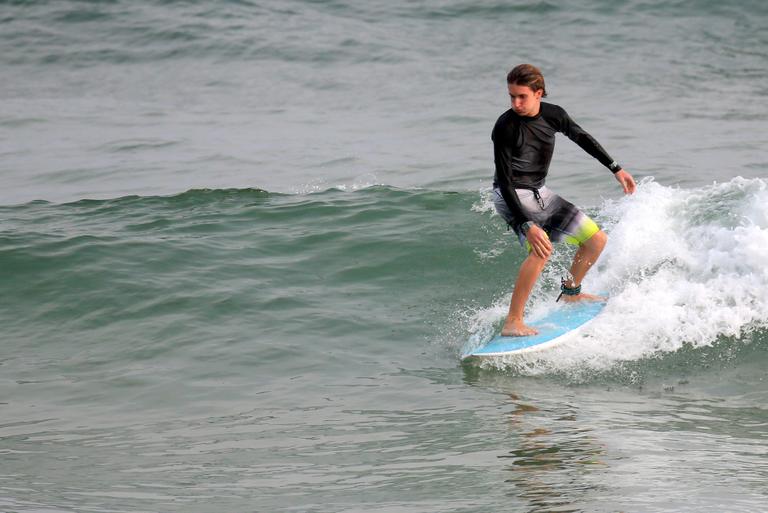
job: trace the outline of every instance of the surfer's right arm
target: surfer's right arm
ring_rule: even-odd
[[[533,253],[538,257],[545,259],[549,257],[552,251],[552,245],[545,231],[530,219],[520,203],[519,197],[514,187],[509,183],[504,172],[497,174],[497,180],[500,192],[505,202],[517,221],[517,226],[514,227],[516,232],[520,233],[524,233]]]
[[[524,233],[533,253],[540,258],[548,258],[552,251],[552,245],[545,231],[531,220],[527,213],[523,208],[516,190],[510,182],[505,168],[502,162],[503,158],[496,136],[496,126],[492,134],[492,139],[494,143],[494,158],[496,170],[495,177],[495,181],[504,200],[517,223],[513,228],[519,233]],[[523,226],[527,224],[529,228],[523,231]]]
[[[506,115],[502,115],[495,125],[491,135],[493,143],[495,171],[494,180],[494,185],[498,187],[505,202],[516,222],[515,230],[519,231],[520,225],[531,220],[523,208],[517,193],[510,180],[508,162],[510,158],[505,152],[504,135],[499,133],[503,129],[501,125],[501,121]]]
[[[531,250],[537,257],[545,259],[549,257],[552,251],[552,245],[547,234],[543,229],[533,222],[528,222],[529,226],[525,232],[526,239],[531,247]]]

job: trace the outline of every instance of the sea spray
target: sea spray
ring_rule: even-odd
[[[603,314],[583,331],[556,349],[526,358],[497,359],[490,364],[529,374],[560,373],[604,372],[622,363],[663,356],[687,348],[709,347],[726,338],[733,344],[748,344],[768,327],[768,276],[764,262],[768,247],[768,206],[765,180],[736,178],[728,182],[688,190],[660,184],[650,179],[643,180],[635,195],[605,202],[595,217],[609,234],[609,244],[584,284],[590,291],[608,291],[610,300]],[[539,281],[529,304],[529,318],[533,320],[552,307],[552,281],[564,267],[563,249],[558,247],[552,264]],[[473,333],[488,334],[488,323],[497,327],[505,309],[500,307],[510,296],[494,299],[494,305],[479,310],[472,320]],[[470,343],[480,343],[475,336]]]

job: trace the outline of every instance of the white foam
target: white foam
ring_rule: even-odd
[[[498,215],[496,212],[493,201],[493,190],[490,188],[484,188],[479,191],[479,200],[471,206],[471,211],[478,213],[483,213],[488,214],[491,216]]]
[[[374,173],[367,173],[342,182],[333,182],[324,178],[320,178],[290,189],[290,194],[305,195],[327,191],[333,189],[345,192],[353,192],[371,187],[383,185]]]
[[[515,362],[515,367],[532,374],[578,366],[601,370],[623,361],[633,361],[661,353],[677,351],[687,345],[695,347],[710,346],[722,337],[734,337],[740,344],[750,339],[743,335],[755,328],[768,328],[768,268],[765,264],[768,253],[768,184],[763,179],[745,179],[738,177],[728,182],[690,190],[663,186],[649,179],[641,183],[635,195],[616,201],[606,201],[596,218],[609,234],[609,245],[583,285],[590,291],[608,291],[611,299],[602,315],[578,336],[534,361]],[[547,281],[557,281],[561,269],[549,269],[537,285],[530,304],[530,318],[534,319],[553,304],[550,292],[542,291]],[[497,325],[506,313],[506,306],[495,318],[508,296],[485,311],[477,312],[475,323]],[[564,264],[556,260],[555,268]]]

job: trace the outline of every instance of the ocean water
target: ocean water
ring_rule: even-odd
[[[374,2],[287,0],[200,1],[0,1],[0,509],[3,513],[140,512],[763,512],[768,510],[768,135],[768,7],[762,2],[587,0],[566,3],[438,0]],[[487,340],[500,328],[523,252],[493,210],[491,127],[508,105],[504,75],[519,62],[534,62],[546,73],[549,101],[561,105],[640,181],[637,194],[625,198],[610,173],[565,138],[560,138],[547,184],[588,212],[609,233],[609,244],[584,286],[611,294],[604,314],[579,336],[540,357],[461,365],[461,349]],[[559,246],[532,295],[529,312],[532,319],[550,309],[573,250]]]

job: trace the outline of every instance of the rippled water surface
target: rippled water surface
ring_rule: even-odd
[[[762,2],[524,2],[398,1],[378,4],[340,1],[0,2],[0,178],[0,511],[15,512],[628,512],[764,512],[768,503],[768,292],[768,162],[765,157],[768,11]],[[624,198],[610,174],[566,138],[560,138],[547,184],[586,210],[609,233],[609,246],[584,285],[611,295],[603,314],[583,334],[540,357],[461,365],[461,349],[488,340],[500,327],[523,253],[493,211],[489,192],[493,166],[490,130],[508,103],[504,74],[519,62],[534,62],[544,70],[550,101],[561,105],[641,182],[637,194]],[[558,248],[531,297],[531,316],[550,310],[573,250]]]

